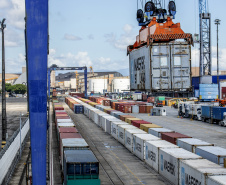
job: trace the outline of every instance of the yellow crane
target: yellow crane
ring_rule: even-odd
[[[90,68],[90,74],[92,74],[94,78],[94,73],[93,68],[92,66],[88,67]]]

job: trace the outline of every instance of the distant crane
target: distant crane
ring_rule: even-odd
[[[200,76],[211,75],[212,66],[212,62],[211,45],[211,14],[209,13],[208,12],[207,6],[208,0],[199,0],[199,7],[200,25],[200,70]]]
[[[91,72],[94,78],[94,74],[93,67],[92,66],[88,67],[90,68],[90,74]]]

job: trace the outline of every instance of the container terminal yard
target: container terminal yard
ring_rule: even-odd
[[[73,61],[80,57],[69,55],[70,65],[64,60],[62,55],[56,59],[52,59],[54,51],[50,47],[52,41],[49,30],[50,22],[49,15],[53,15],[49,8],[54,5],[44,0],[25,0],[25,51],[26,67],[22,67],[22,73],[6,73],[7,63],[7,48],[9,44],[7,33],[11,27],[6,29],[7,19],[3,18],[1,22],[2,46],[1,102],[0,163],[0,184],[39,185],[49,184],[54,185],[117,185],[126,184],[140,185],[226,185],[226,85],[224,72],[220,67],[218,46],[220,19],[213,20],[217,30],[217,58],[213,60],[212,37],[212,20],[208,0],[200,0],[195,2],[199,13],[199,33],[188,33],[176,19],[180,2],[172,0],[156,0],[131,2],[136,8],[136,21],[139,29],[132,41],[127,43],[125,52],[129,73],[125,75],[109,66],[109,70],[101,70],[105,59],[101,58],[98,67],[90,62],[85,52],[81,53],[81,63],[74,65]],[[193,64],[194,49],[198,44],[199,66]],[[80,41],[85,39],[72,35],[65,34],[64,40]],[[128,35],[131,27],[127,25],[124,30]],[[91,34],[88,40],[95,40]],[[113,46],[118,46],[123,39]],[[113,42],[114,38],[106,41]],[[9,7],[6,2],[5,7]],[[129,7],[127,11],[131,13]]]

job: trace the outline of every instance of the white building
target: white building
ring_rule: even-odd
[[[92,91],[94,91],[94,93],[102,93],[107,91],[108,84],[107,79],[90,79],[89,82],[89,89],[90,93]]]
[[[130,91],[130,79],[128,78],[129,79],[121,78],[116,79],[118,78],[112,80],[112,92],[116,92],[117,93],[121,92]]]

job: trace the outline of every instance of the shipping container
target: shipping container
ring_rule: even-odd
[[[146,134],[146,131],[145,134],[133,134],[133,150],[132,152],[138,157],[142,160],[146,159],[145,158],[145,152],[146,142],[149,141],[156,141],[161,139],[157,137],[150,134]]]
[[[58,129],[62,127],[75,127],[74,123],[70,122],[68,123],[57,123],[57,125]]]
[[[226,126],[226,107],[212,107],[212,109],[213,121],[222,126]]]
[[[111,134],[117,141],[118,139],[118,126],[121,125],[130,125],[128,123],[124,122],[120,121],[122,122],[112,122],[111,127]]]
[[[106,121],[106,130],[105,131],[110,134],[111,134],[111,126],[112,122],[123,122],[121,120],[114,117],[110,118],[107,118]]]
[[[142,120],[132,120],[131,123],[132,125],[138,127],[136,128],[140,128],[140,125],[143,124],[150,124],[152,123]]]
[[[202,156],[202,157],[211,161],[222,166],[224,166],[224,160],[226,157],[226,149],[220,147],[214,146],[205,146],[201,147],[197,147],[196,150],[196,154]]]
[[[161,133],[162,133],[165,132],[163,133],[172,132],[176,132],[169,129],[163,128],[149,128],[148,133],[160,138],[161,138]]]
[[[118,125],[118,135],[117,140],[124,145],[125,145],[125,130],[128,129],[136,129],[138,128],[131,125]]]
[[[137,129],[126,129],[125,132],[125,140],[124,144],[125,142],[125,147],[131,152],[133,152],[133,140],[134,142],[133,138],[133,135],[136,134],[145,134],[147,133],[135,127]]]
[[[212,144],[202,141],[198,139],[192,138],[185,138],[181,139],[177,139],[177,145],[182,148],[193,153],[197,153],[195,152],[197,147],[204,146],[214,146],[214,144]]]
[[[128,115],[120,115],[120,119],[123,121],[125,121],[126,118],[136,118],[134,116]]]
[[[218,175],[220,176],[217,175],[215,176],[208,176],[207,179],[207,185],[226,185],[226,175]]]
[[[130,124],[132,124],[132,120],[133,121],[137,120],[135,121],[141,121],[143,119],[137,118],[126,118],[125,121],[126,122]]]
[[[199,99],[202,100],[213,100],[218,99],[218,84],[200,84],[199,87]]]
[[[191,91],[191,46],[184,42],[171,42],[169,43],[155,43],[150,46],[146,46],[136,49],[131,52],[129,56],[130,74],[130,78],[131,90],[156,91],[160,91],[165,90],[169,91],[176,90],[187,90]]]
[[[62,166],[63,168],[63,157],[62,153],[63,154],[65,150],[85,150],[89,149],[89,146],[83,138],[65,138],[67,139],[62,139],[61,151],[60,153]]]
[[[161,133],[162,139],[167,141],[171,143],[176,145],[177,143],[177,139],[180,138],[192,138],[189,136],[185,135],[175,132],[169,133],[171,132],[166,132],[168,133]]]
[[[201,157],[197,155],[187,151],[181,148],[160,148],[159,155],[159,162],[160,160],[159,167],[159,173],[167,179],[172,183],[176,185],[180,184],[179,183],[180,165],[180,161],[184,159],[188,160],[201,159]]]
[[[115,118],[112,116],[109,115],[105,116],[101,116],[100,119],[100,126],[105,132],[106,130],[106,120],[109,118]]]
[[[155,141],[148,141],[144,144],[146,144],[145,151],[145,162],[158,172],[159,172],[159,162],[160,164],[159,155],[159,150],[162,148],[178,148],[178,146],[163,140],[159,140]]]
[[[80,185],[85,184],[90,185],[88,184],[96,185],[100,185],[101,183],[99,177],[99,163],[95,156],[92,152],[91,150],[66,150],[64,153],[63,174],[64,172],[64,185],[78,184]]]
[[[161,128],[163,127],[155,124],[141,124],[140,127],[140,129],[148,133],[149,128]]]
[[[133,105],[132,108],[132,113],[139,113],[139,105]]]
[[[225,175],[226,173],[226,169],[205,159],[199,159],[197,160],[181,160],[180,163],[180,185],[194,184],[194,182],[198,185],[207,185],[207,178],[211,176],[218,175]]]

